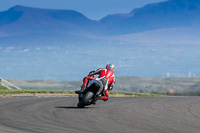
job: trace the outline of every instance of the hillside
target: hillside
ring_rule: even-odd
[[[18,5],[18,6],[13,7],[6,11],[0,13],[0,35],[1,41],[0,39],[0,44],[7,45],[11,44],[12,45],[22,46],[27,43],[34,45],[35,44],[40,45],[44,43],[50,44],[52,41],[57,42],[61,39],[62,43],[66,41],[66,42],[75,41],[79,38],[79,42],[86,40],[91,36],[91,30],[98,25],[97,22],[89,19],[80,13],[72,10],[59,10],[41,9],[29,7],[22,6]]]
[[[179,93],[177,94],[184,93],[200,93],[200,89],[196,86],[199,86],[200,82],[200,78],[160,78],[147,78],[129,77],[120,77],[117,79],[116,88],[118,90],[122,90],[132,92],[136,92],[155,93]]]
[[[110,36],[105,38],[108,40],[113,41],[113,40],[122,42],[131,43],[138,43],[144,46],[163,46],[170,45],[179,46],[199,45],[200,39],[199,37],[200,33],[200,27],[196,26],[198,27],[187,27],[173,28],[169,28],[154,30],[136,33],[130,34],[120,35]]]
[[[84,30],[90,31],[91,29],[97,22],[89,19],[82,14],[78,12],[71,10],[62,10],[42,9],[29,7],[18,5],[14,7],[13,7],[6,11],[0,13],[0,15],[1,21],[0,26],[3,30],[9,32],[7,33],[13,32],[15,33],[25,31],[28,33],[41,32],[58,32],[64,31],[70,33],[78,33],[87,32]]]
[[[200,2],[195,0],[170,0],[165,2],[150,4],[145,6],[141,8],[135,9],[133,9],[130,13],[122,14],[118,14],[110,15],[105,17],[100,20],[100,23],[104,25],[103,33],[110,35],[117,34],[119,35],[122,34],[127,34],[139,32],[148,31],[159,29],[187,27],[193,27],[200,26],[199,19],[200,21]]]
[[[176,93],[180,94],[185,93],[200,93],[200,78],[150,78],[130,77],[117,77],[116,80],[116,84],[114,87],[114,91],[130,92],[145,93],[172,93],[172,94]],[[12,79],[14,80],[8,80],[11,82],[22,88],[27,89],[56,90],[75,90],[80,89],[81,84],[82,86],[82,81],[65,81],[45,80],[16,80]]]

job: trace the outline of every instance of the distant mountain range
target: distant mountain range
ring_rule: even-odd
[[[60,38],[60,40],[64,39],[66,41],[76,41],[78,37],[82,41],[95,40],[93,39],[101,38],[107,36],[133,34],[137,33],[150,31],[164,29],[179,29],[173,32],[180,32],[179,28],[180,29],[187,28],[185,29],[191,28],[195,29],[200,26],[200,1],[192,0],[169,0],[169,1],[147,5],[141,8],[134,9],[129,13],[116,14],[107,16],[98,21],[91,20],[82,14],[78,12],[71,10],[59,10],[41,9],[22,6],[18,5],[9,9],[9,10],[0,13],[0,37],[2,40],[0,43],[4,42],[9,43],[11,37],[14,40],[19,41],[15,38],[20,38],[21,41],[24,40],[25,42],[34,38],[37,38],[42,41],[48,38]],[[24,36],[26,39],[22,39]]]
[[[0,13],[0,77],[6,78],[23,79],[44,79],[67,80],[81,80],[91,70],[103,67],[108,63],[114,63],[116,66],[116,76],[132,76],[155,77],[165,77],[170,75],[170,77],[193,77],[200,76],[200,66],[199,62],[200,52],[200,1],[196,0],[169,0],[164,2],[150,4],[140,8],[134,9],[128,13],[115,14],[106,16],[100,20],[92,20],[80,13],[72,10],[63,10],[41,9],[22,6],[18,5]]]
[[[1,19],[0,26],[11,33],[14,32],[14,33],[19,32],[35,33],[46,32],[65,32],[73,34],[74,33],[79,33],[81,31],[85,33],[86,32],[90,31],[93,26],[97,26],[97,22],[95,21],[90,20],[81,14],[75,11],[69,10],[55,10],[41,9],[22,6],[18,5],[18,6],[13,7],[8,10],[4,12],[1,12],[0,17]]]
[[[6,11],[0,13],[0,37],[4,40],[10,42],[10,38],[16,42],[21,41],[26,42],[31,41],[35,38],[36,38],[41,41],[46,40],[46,38],[49,38],[50,40],[59,36],[63,36],[71,38],[71,36],[75,36],[78,37],[83,35],[86,37],[91,34],[90,32],[98,25],[96,21],[94,21],[90,20],[81,14],[75,11],[69,10],[56,10],[40,9],[28,7],[26,7],[18,5],[18,6],[13,7]]]
[[[100,23],[105,25],[104,29],[106,34],[111,34],[109,35],[118,34],[125,34],[138,32],[154,30],[158,29],[175,28],[185,27],[200,26],[200,1],[192,0],[169,0],[169,1],[147,5],[141,8],[135,9],[133,9],[130,13],[124,14],[118,14],[110,15],[100,20]],[[105,30],[108,29],[110,30]]]

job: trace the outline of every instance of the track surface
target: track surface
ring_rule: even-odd
[[[90,106],[83,109],[76,108],[77,98],[75,97],[50,98],[28,97],[18,97],[16,98],[0,98],[0,133],[71,133],[120,133],[200,133],[200,97],[148,97],[116,98],[112,97],[106,102],[102,101],[98,101],[96,105]]]

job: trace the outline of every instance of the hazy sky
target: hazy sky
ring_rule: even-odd
[[[41,8],[58,9],[70,9],[75,10],[83,14],[88,18],[97,20],[102,18],[109,14],[120,13],[127,13],[131,11],[132,9],[141,7],[147,4],[152,3],[164,1],[167,1],[165,0],[0,0],[0,11],[3,11],[8,9],[16,5],[21,5],[35,7]]]

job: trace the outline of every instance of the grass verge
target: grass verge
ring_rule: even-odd
[[[166,95],[158,94],[144,93],[139,93],[125,92],[118,92],[112,91],[108,93],[113,96],[119,96],[117,95],[121,96],[119,95],[126,96],[139,97],[157,97],[168,96]]]
[[[23,95],[30,94],[36,95],[39,94],[58,94],[67,95],[71,95],[75,94],[75,91],[70,91],[68,90],[64,91],[48,90],[28,90],[24,89],[20,90],[15,89],[11,90],[5,87],[0,85],[0,95],[2,96],[16,94],[25,94]],[[148,97],[167,96],[165,95],[158,94],[144,93],[137,93],[123,92],[119,92],[111,91],[108,93],[112,96],[131,96],[135,97],[150,96]]]
[[[13,96],[11,95],[16,96],[24,96],[29,95],[29,96],[31,95],[33,96],[42,95],[40,96],[45,95],[49,95],[47,94],[52,95],[75,95],[75,92],[73,91],[61,91],[39,90],[0,90],[0,96],[8,96],[6,95]],[[167,96],[165,95],[156,94],[142,93],[135,93],[119,92],[110,92],[109,95],[112,96],[122,96],[123,98],[123,96],[127,97],[125,96],[136,97],[156,97]],[[23,95],[20,95],[21,94]]]
[[[30,94],[42,93],[45,94],[75,94],[74,91],[59,91],[45,90],[0,90],[0,94],[2,95],[13,94],[27,94],[25,93]]]

